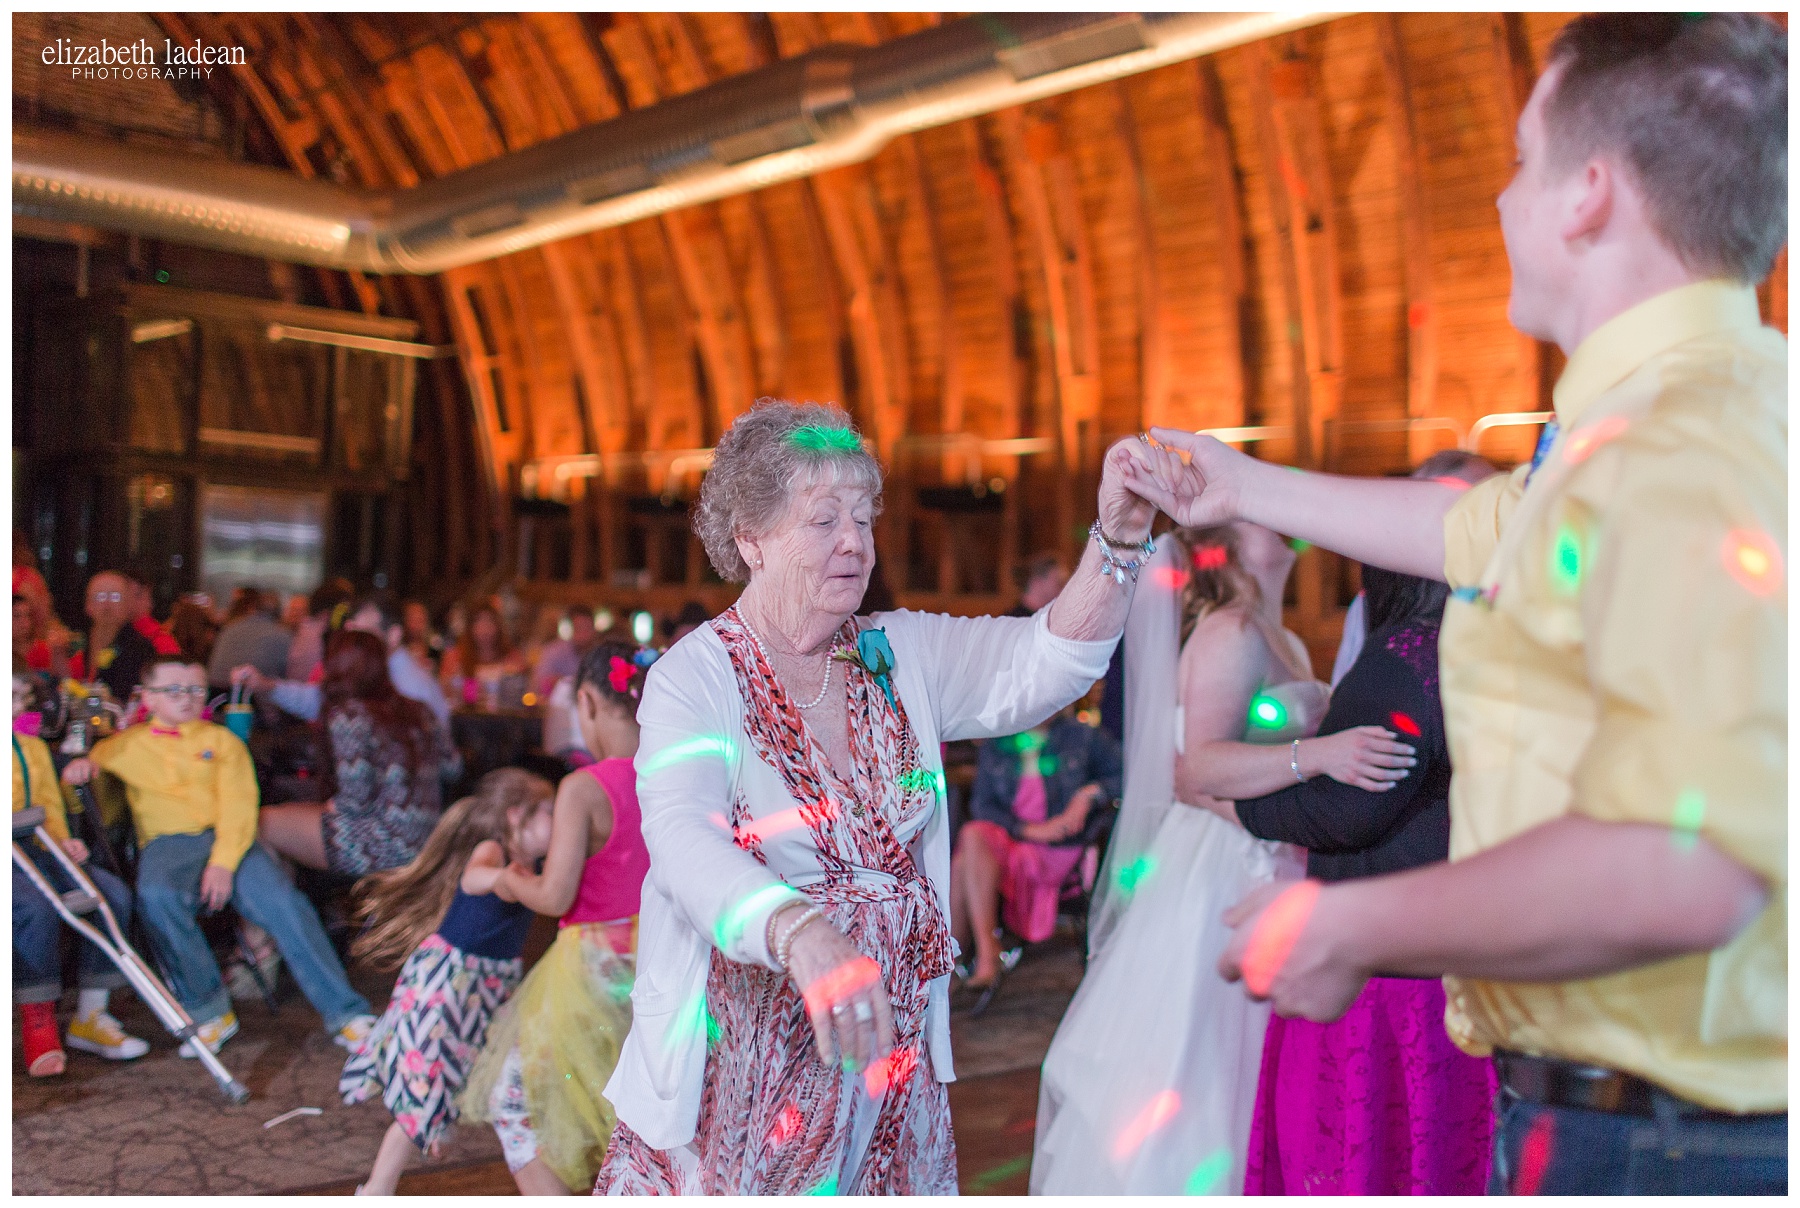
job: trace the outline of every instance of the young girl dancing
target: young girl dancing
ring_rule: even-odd
[[[482,778],[473,795],[456,803],[439,821],[418,857],[405,866],[364,878],[359,916],[373,924],[353,943],[353,955],[389,968],[407,954],[386,1010],[345,1064],[338,1088],[345,1102],[352,1105],[379,1093],[394,1118],[359,1194],[392,1195],[402,1172],[422,1154],[438,1155],[442,1138],[457,1119],[455,1099],[496,1011],[518,984],[523,972],[521,953],[535,912],[530,907],[495,895],[495,886],[510,861],[532,863],[544,856],[550,844],[553,787],[542,778],[516,769],[501,769]]]
[[[629,645],[605,641],[586,653],[576,679],[576,713],[584,744],[599,760],[563,779],[555,801],[550,848],[540,877],[514,863],[500,875],[499,890],[542,913],[561,915],[559,936],[494,1022],[462,1096],[461,1107],[467,1118],[492,1121],[522,1195],[566,1194],[591,1189],[612,1132],[616,1114],[602,1095],[631,1022],[636,916],[649,857],[641,836],[633,763],[639,737],[635,714],[645,674]]]

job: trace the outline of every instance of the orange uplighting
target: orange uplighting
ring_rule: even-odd
[[[1113,1152],[1116,1160],[1125,1160],[1137,1151],[1150,1135],[1173,1118],[1180,1109],[1181,1099],[1174,1090],[1164,1090],[1151,1099],[1120,1134],[1115,1143]]]
[[[1321,888],[1320,882],[1308,879],[1295,884],[1275,899],[1259,918],[1247,944],[1242,963],[1244,981],[1251,994],[1265,998],[1304,929],[1316,904]]]
[[[1770,595],[1781,587],[1784,576],[1784,562],[1780,547],[1768,534],[1754,530],[1734,530],[1726,535],[1722,550],[1725,568],[1743,587],[1757,595]]]

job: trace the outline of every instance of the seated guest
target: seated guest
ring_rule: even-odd
[[[429,668],[435,676],[445,643],[432,624],[429,611],[422,601],[410,598],[402,604],[403,644],[421,666]]]
[[[447,731],[449,726],[450,707],[428,664],[421,662],[405,644],[402,620],[391,596],[379,594],[366,596],[354,603],[342,629],[376,635],[385,643],[387,672],[395,690],[402,696],[424,705]],[[231,682],[246,685],[252,692],[264,693],[285,712],[306,721],[317,720],[322,699],[321,684],[271,679],[267,671],[255,664],[233,665],[230,675]]]
[[[442,813],[442,782],[460,763],[444,726],[423,705],[398,693],[386,669],[392,653],[374,634],[347,629],[330,637],[319,694],[323,701],[320,718],[330,797],[326,803],[297,802],[263,808],[259,835],[274,851],[308,867],[355,878],[403,865],[415,858]]]
[[[358,1045],[373,1022],[368,1003],[351,986],[314,909],[255,842],[259,794],[248,749],[228,728],[198,719],[208,690],[203,667],[180,657],[164,657],[147,667],[143,686],[151,720],[98,742],[89,756],[72,761],[63,771],[65,783],[85,784],[99,768],[123,780],[141,844],[136,885],[140,914],[169,974],[171,992],[199,1025],[195,1039],[183,1043],[183,1056],[198,1056],[195,1040],[216,1052],[239,1028],[211,949],[195,918],[198,908],[215,911],[229,903],[245,918],[270,933],[300,987],[340,1046]]]
[[[204,665],[209,665],[219,628],[205,602],[207,597],[184,597],[177,601],[168,618],[167,631],[183,653]]]
[[[13,992],[19,1007],[21,1036],[28,1075],[42,1078],[64,1072],[65,1059],[56,1019],[56,1005],[62,994],[62,922],[55,909],[15,863],[13,874]],[[69,857],[86,866],[89,856],[84,844],[71,836],[50,750],[40,737],[19,731],[18,722],[35,706],[33,680],[16,674],[13,683],[13,811],[37,805],[45,810],[44,829]],[[110,990],[127,984],[124,977],[98,947],[86,942],[81,944],[78,1009],[69,1030],[69,1047],[114,1060],[132,1060],[148,1052],[147,1042],[129,1035],[107,1011]],[[85,870],[123,928],[131,924],[131,896],[125,884],[101,867],[89,865]],[[63,894],[76,888],[71,877],[35,837],[16,842],[15,851],[23,849],[54,890]]]
[[[1451,1042],[1443,1026],[1445,995],[1440,978],[1375,977],[1368,981],[1346,1015],[1329,1025],[1275,1015],[1266,1031],[1245,1185],[1245,1194],[1478,1195],[1487,1185],[1496,1083],[1491,1061],[1467,1056]],[[1376,792],[1321,776],[1235,805],[1235,815],[1251,834],[1307,848],[1308,876],[1327,883],[1389,873],[1446,860],[1449,852],[1451,771],[1438,688],[1437,636],[1449,589],[1445,584],[1366,566],[1363,572],[1369,630],[1362,652],[1334,694],[1320,730],[1324,734],[1380,725],[1405,734],[1419,762],[1410,775]]]
[[[1069,579],[1069,572],[1062,556],[1055,553],[1040,553],[1029,560],[1017,575],[1020,591],[1020,602],[1006,616],[1030,616],[1057,597]]]
[[[560,635],[543,646],[536,660],[533,673],[534,688],[540,696],[548,696],[559,680],[573,677],[579,669],[581,658],[597,641],[593,612],[589,606],[569,607],[561,620],[567,624],[567,636]]]
[[[278,602],[275,595],[248,586],[235,593],[224,624],[215,640],[212,655],[208,661],[209,681],[216,688],[231,684],[233,668],[252,665],[261,675],[271,680],[284,676],[293,635],[277,619]]]
[[[13,572],[14,618],[14,652],[33,672],[48,672],[60,677],[68,674],[68,665],[73,636],[56,615],[47,583],[34,567],[15,565]]]
[[[334,578],[325,582],[307,598],[304,616],[295,621],[293,639],[290,645],[285,678],[302,682],[314,681],[323,660],[325,638],[329,633],[341,627],[348,614],[355,593],[351,583],[341,578]]]
[[[1040,942],[1053,934],[1061,888],[1079,863],[1093,832],[1089,825],[1121,793],[1122,763],[1119,745],[1110,736],[1079,721],[1068,708],[1048,722],[1025,733],[982,744],[970,806],[972,819],[963,826],[951,864],[951,933],[965,946],[972,934],[975,958],[966,988],[983,991],[997,983],[1000,954],[996,915],[1003,916],[1007,926],[1027,942]]]
[[[85,609],[91,625],[83,649],[71,658],[68,672],[77,679],[96,679],[107,686],[116,702],[125,703],[150,663],[157,658],[180,654],[179,646],[152,621],[147,629],[134,621],[133,606],[139,598],[138,585],[123,572],[107,570],[94,575],[88,585]]]
[[[441,669],[441,679],[451,696],[472,704],[479,698],[479,685],[510,676],[523,674],[527,667],[526,659],[507,642],[499,611],[490,603],[482,602],[473,612],[457,644],[445,654]]]

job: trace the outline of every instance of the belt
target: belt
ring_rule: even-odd
[[[1500,1084],[1516,1097],[1536,1104],[1650,1118],[1657,1117],[1656,1101],[1659,1097],[1674,1107],[1675,1114],[1684,1118],[1742,1120],[1749,1116],[1706,1108],[1681,1098],[1634,1074],[1553,1058],[1549,1058],[1496,1049],[1493,1058]]]

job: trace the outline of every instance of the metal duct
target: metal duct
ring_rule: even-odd
[[[270,168],[181,156],[120,143],[15,127],[13,180],[14,214],[77,223],[273,259],[379,273],[435,273],[867,159],[895,137],[1188,59],[1326,19],[1330,14],[1063,14],[986,15],[962,19],[874,47],[828,46],[406,189],[384,193],[356,190]]]

